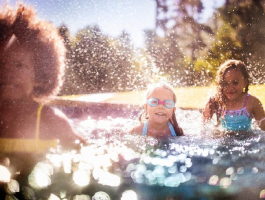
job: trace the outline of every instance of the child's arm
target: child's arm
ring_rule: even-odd
[[[213,109],[212,111],[213,107],[213,100],[210,98],[205,107],[203,111],[203,113],[202,117],[203,123],[205,123],[209,121],[209,119],[210,121],[213,115]]]
[[[216,126],[220,124],[220,122],[217,115],[218,109],[218,104],[215,100],[214,98],[210,98],[206,105],[204,110],[203,113],[203,119],[202,117],[203,123],[209,122],[212,119],[214,125]]]
[[[265,116],[264,109],[262,104],[258,98],[252,96],[252,98],[250,100],[249,104],[252,105],[253,105],[253,115],[260,129],[265,130]]]
[[[52,134],[52,136],[60,140],[60,144],[61,143],[63,147],[74,147],[76,146],[75,141],[78,140],[85,145],[87,142],[83,137],[75,132],[72,128],[70,124],[66,115],[61,111],[57,109],[53,109],[48,107],[44,107],[43,114],[42,112],[41,118],[45,125],[46,130],[43,131],[47,133],[48,134]]]
[[[209,101],[208,101],[203,111],[202,119],[203,123],[207,122],[211,119],[210,110],[209,103],[210,105]]]

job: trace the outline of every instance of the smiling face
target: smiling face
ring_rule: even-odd
[[[248,82],[243,76],[243,75],[240,69],[236,68],[232,68],[230,69],[229,69],[225,72],[223,80],[221,84],[222,90],[224,95],[228,101],[235,101],[240,98],[243,94],[243,88],[245,88],[247,86]]]
[[[172,116],[172,115],[176,108],[175,107],[169,108],[167,108],[161,103],[154,107],[153,107],[147,104],[144,105],[145,111],[150,121],[161,124],[162,123],[168,122],[168,121]],[[159,100],[160,101],[170,100],[174,102],[175,101],[173,92],[170,90],[164,87],[159,87],[155,89],[147,96],[147,100],[148,99],[154,98]]]
[[[35,82],[34,79],[34,71],[33,64],[32,53],[27,50],[21,47],[15,46],[10,48],[0,60],[0,68],[1,72],[0,77],[0,98],[3,100],[12,100],[27,99],[31,99]]]

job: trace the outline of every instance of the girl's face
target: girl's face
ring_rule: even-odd
[[[145,104],[144,109],[145,107],[145,111],[150,121],[157,123],[163,123],[168,122],[168,121],[172,116],[172,115],[176,108],[175,107],[171,108],[167,108],[162,104],[158,104],[157,106],[153,107],[147,104]],[[159,100],[160,101],[170,100],[174,102],[174,96],[171,90],[168,89],[163,87],[160,87],[155,89],[149,94],[148,99],[155,98]]]
[[[236,100],[241,97],[241,96],[243,93],[243,88],[245,88],[247,86],[248,82],[243,76],[243,75],[239,68],[238,70],[237,68],[235,69],[228,69],[224,75],[224,79],[221,84],[222,89],[223,93],[227,99],[228,100]]]
[[[17,46],[13,46],[7,51],[2,59],[0,59],[0,67],[1,71],[0,78],[0,98],[3,100],[14,100],[32,98],[32,94],[35,82],[34,79],[34,70],[33,66],[32,53],[27,50]]]

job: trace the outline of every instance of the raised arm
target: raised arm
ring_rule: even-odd
[[[211,97],[208,102],[207,102],[205,107],[203,111],[202,119],[203,123],[205,123],[212,119],[213,115],[214,112],[216,108],[215,109],[214,102],[214,101]]]

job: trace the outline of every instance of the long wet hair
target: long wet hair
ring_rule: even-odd
[[[225,101],[225,97],[223,93],[223,86],[224,77],[228,69],[236,69],[240,70],[245,80],[247,80],[247,85],[245,89],[246,94],[247,93],[249,89],[250,77],[246,66],[242,61],[238,60],[228,60],[221,64],[217,72],[216,80],[217,88],[217,92],[215,96],[210,99],[210,106],[211,116],[215,113],[216,113],[218,118],[219,118],[223,115],[226,108]]]
[[[152,92],[156,89],[159,88],[163,88],[167,89],[171,91],[173,95],[173,100],[175,104],[176,102],[176,95],[172,87],[169,85],[165,83],[159,83],[155,85],[147,90],[145,100],[147,100]],[[182,129],[178,124],[175,113],[173,110],[172,116],[169,120],[172,125],[177,136],[183,136],[184,134]],[[139,117],[139,121],[143,123],[148,119],[148,117],[145,111],[145,109],[143,109],[143,110]]]
[[[51,23],[44,21],[38,19],[35,10],[29,6],[20,3],[15,9],[7,5],[0,9],[0,59],[5,56],[5,52],[14,41],[21,47],[33,53],[33,61],[35,76],[35,81],[36,85],[33,91],[33,96],[36,98],[44,98],[49,96],[58,94],[63,82],[66,49],[56,27],[51,24]]]

